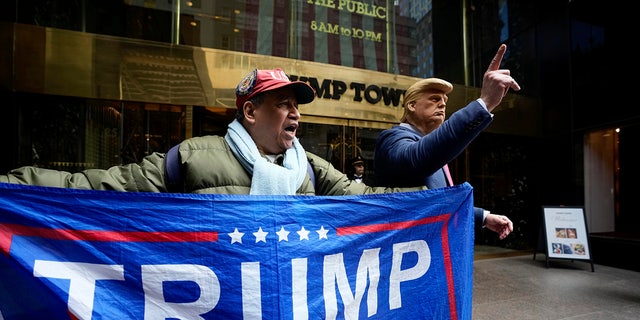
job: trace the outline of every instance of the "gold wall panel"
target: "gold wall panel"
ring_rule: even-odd
[[[312,78],[319,86],[326,81],[329,85],[321,97],[309,104],[299,107],[303,116],[313,117],[313,121],[325,121],[332,124],[337,119],[345,119],[347,124],[375,128],[385,128],[398,122],[402,115],[401,100],[385,102],[383,98],[373,104],[364,99],[356,102],[356,90],[351,89],[351,84],[361,84],[368,88],[391,90],[401,93],[419,78],[410,77],[360,69],[285,58],[206,48],[177,45],[26,25],[3,23],[0,35],[13,41],[13,49],[0,51],[2,68],[14,71],[13,77],[2,77],[2,85],[16,91],[99,99],[133,101],[193,106],[235,108],[235,86],[253,68],[266,69],[282,67],[287,74],[307,81]],[[502,133],[538,136],[541,131],[541,112],[536,100],[510,93],[495,111],[496,119],[487,131]],[[479,88],[454,85],[454,90],[450,95],[447,111],[450,114],[479,96]],[[338,97],[332,84],[343,83],[346,91]],[[370,96],[374,99],[382,97],[375,89]]]

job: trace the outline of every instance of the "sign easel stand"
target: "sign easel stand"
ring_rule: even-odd
[[[537,252],[543,252],[546,256],[546,265],[548,269],[550,259],[569,260],[572,262],[575,260],[582,260],[590,263],[592,272],[594,272],[594,265],[591,257],[588,233],[585,214],[583,207],[556,206],[542,206],[543,214],[538,237],[538,242],[534,250],[533,257],[535,261]]]

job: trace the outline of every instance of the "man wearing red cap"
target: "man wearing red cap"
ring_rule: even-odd
[[[117,166],[104,170],[87,170],[77,173],[72,173],[32,167],[24,167],[13,170],[6,175],[0,175],[0,182],[72,188],[126,191],[202,193],[233,194],[310,195],[339,195],[421,190],[427,187],[395,188],[372,187],[354,182],[324,159],[304,150],[296,136],[300,118],[298,104],[312,103],[316,94],[312,87],[301,81],[291,81],[281,68],[271,70],[253,70],[237,85],[236,92],[237,117],[229,124],[226,136],[206,136],[187,139],[164,154],[154,153],[144,158],[140,163]]]

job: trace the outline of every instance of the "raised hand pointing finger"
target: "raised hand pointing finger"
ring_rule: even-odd
[[[501,45],[496,53],[496,54],[492,60],[487,70],[487,71],[491,71],[498,70],[501,64],[502,59],[506,50],[506,46],[505,44],[501,44]]]
[[[483,81],[480,99],[483,100],[488,111],[492,112],[494,108],[498,106],[509,89],[520,90],[520,87],[514,79],[510,75],[510,71],[507,69],[500,69],[501,62],[506,51],[506,44],[501,44],[483,77]]]

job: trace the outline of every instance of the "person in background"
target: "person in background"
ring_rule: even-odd
[[[368,185],[372,185],[374,184],[371,180],[365,173],[365,163],[363,158],[359,155],[351,159],[350,164],[351,162],[351,168],[348,174],[350,179],[358,183],[365,183]]]
[[[305,82],[291,81],[281,68],[270,70],[254,70],[241,80],[235,90],[237,111],[236,118],[229,124],[226,136],[206,136],[187,139],[165,153],[154,153],[147,156],[139,163],[116,166],[106,169],[93,169],[72,173],[28,166],[12,170],[7,175],[0,175],[0,182],[66,188],[146,192],[214,193],[223,194],[317,195],[342,195],[424,190],[424,186],[401,188],[372,187],[362,183],[355,183],[324,159],[304,150],[296,137],[300,116],[298,105],[312,102],[316,95],[314,89]]]
[[[454,113],[445,122],[447,95],[453,91],[452,84],[442,79],[430,78],[419,80],[406,90],[403,102],[404,113],[400,124],[381,132],[376,141],[374,161],[377,184],[386,186],[403,187],[425,185],[429,188],[440,188],[453,185],[447,164],[460,154],[492,121],[493,117],[492,111],[498,106],[509,89],[520,90],[519,84],[510,76],[510,70],[499,68],[507,46],[502,43],[484,75],[480,97]],[[483,226],[497,233],[500,239],[507,237],[513,230],[513,223],[507,216],[494,214],[482,208],[474,207],[474,219],[476,226]]]
[[[364,161],[362,157],[358,155],[355,158],[351,159],[351,167],[352,167],[349,174],[350,179],[355,181],[355,182],[359,183],[363,182],[364,174],[365,172]]]

